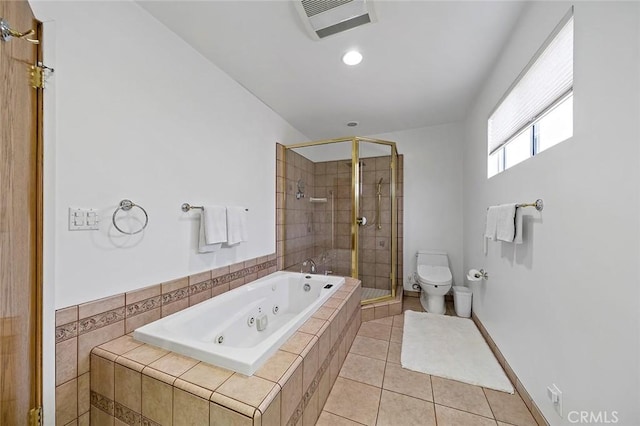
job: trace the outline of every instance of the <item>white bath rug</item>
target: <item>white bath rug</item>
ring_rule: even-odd
[[[514,389],[509,380],[474,323],[471,319],[409,311],[405,312],[403,338],[401,350],[401,361],[402,367],[411,370],[510,393],[514,393]]]

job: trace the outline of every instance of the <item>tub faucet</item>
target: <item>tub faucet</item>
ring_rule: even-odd
[[[316,272],[316,265],[312,258],[307,258],[309,259],[304,260],[302,264],[303,267],[308,265],[308,264],[312,265],[310,267],[310,273],[315,274]],[[302,270],[301,271],[302,273]]]

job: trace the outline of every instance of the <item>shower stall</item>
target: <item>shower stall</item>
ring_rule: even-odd
[[[395,299],[397,279],[402,277],[401,234],[398,229],[402,213],[399,203],[401,191],[402,157],[398,155],[395,142],[359,137],[349,137],[284,146],[283,184],[284,188],[283,254],[283,268],[289,270],[322,273],[356,277],[363,282],[363,304]]]

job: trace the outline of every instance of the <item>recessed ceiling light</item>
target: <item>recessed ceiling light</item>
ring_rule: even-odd
[[[358,126],[359,123],[356,121],[352,121],[347,123],[347,126],[351,127],[355,127]]]
[[[355,50],[351,50],[344,54],[342,58],[342,61],[346,64],[351,66],[359,64],[362,61],[363,57],[361,53]]]

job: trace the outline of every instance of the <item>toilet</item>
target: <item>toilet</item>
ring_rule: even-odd
[[[435,314],[444,314],[446,310],[444,296],[448,293],[452,286],[452,275],[449,266],[447,253],[443,251],[433,251],[421,250],[416,253],[417,261],[417,268],[415,276],[421,289],[420,300],[422,306],[427,312]]]

